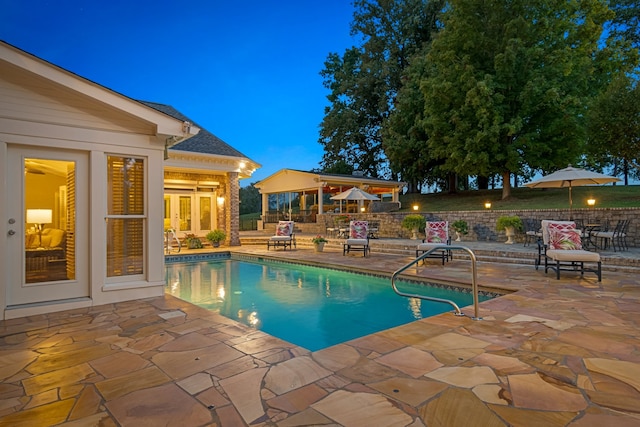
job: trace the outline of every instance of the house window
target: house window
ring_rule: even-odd
[[[108,156],[107,161],[107,273],[108,277],[139,275],[144,273],[144,240],[146,226],[144,168],[144,160],[139,158],[112,156]]]

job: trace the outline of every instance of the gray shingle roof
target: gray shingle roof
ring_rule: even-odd
[[[188,121],[201,128],[200,132],[196,135],[169,148],[169,150],[176,150],[201,153],[205,154],[220,155],[247,158],[244,154],[235,149],[225,142],[199,125],[194,121],[187,117],[171,106],[147,101],[138,101],[148,106],[173,117],[183,121]]]

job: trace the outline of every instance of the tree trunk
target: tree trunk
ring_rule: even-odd
[[[453,194],[457,193],[457,174],[452,172],[451,171],[448,175],[448,185],[449,189],[448,194]]]
[[[488,177],[482,176],[477,176],[477,184],[478,190],[487,190],[489,187],[489,181]]]
[[[504,200],[510,197],[511,195],[510,171],[506,171],[502,173],[503,188],[502,195],[502,200]]]

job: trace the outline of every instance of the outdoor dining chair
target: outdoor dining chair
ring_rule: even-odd
[[[599,247],[605,250],[611,246],[615,252],[618,250],[626,250],[626,233],[628,229],[629,220],[618,220],[612,230],[602,231],[595,231],[592,233],[595,238],[600,240],[600,244]]]
[[[527,246],[533,242],[536,242],[542,238],[541,226],[540,221],[534,218],[526,218],[522,221],[523,223],[525,240],[524,238],[524,246]]]

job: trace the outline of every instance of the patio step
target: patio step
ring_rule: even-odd
[[[460,242],[464,246],[469,246],[475,254],[477,261],[484,262],[508,264],[529,265],[534,266],[537,258],[537,250],[536,246],[530,246],[525,249],[520,245],[494,245],[489,249],[478,248],[480,242]],[[404,239],[371,239],[370,243],[371,253],[390,254],[411,257],[415,257],[415,248],[419,241]],[[622,272],[635,275],[640,274],[640,259],[619,257],[614,253],[604,253],[602,257],[602,271]],[[269,235],[246,236],[241,238],[241,245],[265,245]],[[311,236],[297,236],[297,248],[304,249],[312,249]],[[462,251],[454,251],[454,259],[469,259],[468,255]],[[330,247],[340,243],[330,242]]]

